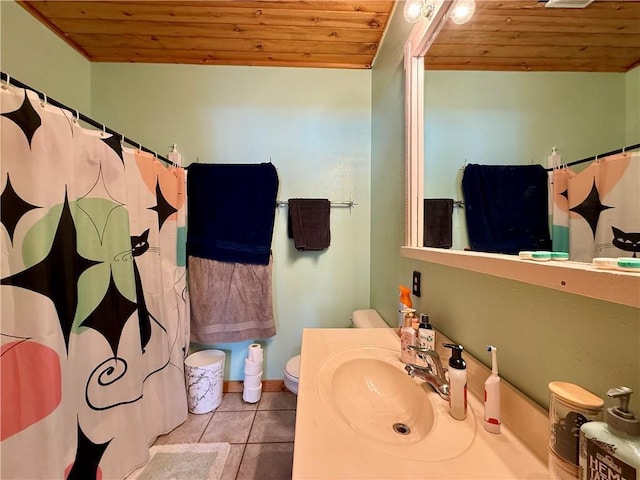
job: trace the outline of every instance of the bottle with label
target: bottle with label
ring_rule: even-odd
[[[449,360],[449,368],[448,372],[450,385],[449,410],[452,417],[457,420],[464,420],[467,415],[467,380],[466,363],[462,358],[462,353],[464,349],[462,345],[454,344],[443,344],[443,346],[452,349],[452,354]]]
[[[398,310],[399,314],[398,323],[398,328],[401,329],[404,325],[404,315],[403,311],[407,308],[412,308],[412,301],[410,295],[410,290],[405,286],[399,286],[400,291],[399,306]]]
[[[420,322],[418,326],[418,330],[417,345],[420,347],[432,350],[435,350],[435,331],[429,322],[429,318],[428,314],[420,314]],[[419,363],[423,363],[426,362],[430,365],[434,372],[436,371],[435,367],[432,363],[431,357],[425,357],[427,358]],[[426,364],[423,366],[427,366]]]
[[[619,406],[606,409],[605,414],[605,422],[589,422],[581,425],[580,432],[579,478],[586,480],[634,480],[639,478],[640,470],[640,422],[628,408],[629,400],[632,390],[626,387],[615,387],[606,392],[608,396],[619,400]]]
[[[400,360],[404,363],[409,363],[416,364],[416,352],[410,346],[416,346],[416,337],[414,328],[412,326],[413,321],[415,318],[415,309],[404,309],[404,325],[400,332],[401,349],[400,356]]]
[[[423,348],[426,348],[431,350],[435,350],[435,331],[432,326],[429,322],[429,318],[428,314],[420,314],[420,322],[418,328],[418,345]]]

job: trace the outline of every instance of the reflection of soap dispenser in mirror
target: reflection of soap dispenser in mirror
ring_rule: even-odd
[[[449,367],[448,373],[449,377],[449,390],[450,394],[449,401],[450,413],[453,418],[459,420],[465,420],[467,413],[467,380],[466,363],[462,358],[462,353],[464,349],[462,345],[446,343],[442,345],[453,350],[448,363]]]
[[[497,349],[494,345],[489,345],[486,350],[492,353],[492,373],[485,382],[484,387],[484,427],[488,432],[497,434],[500,433],[501,424],[500,409],[500,378],[498,374],[497,357]]]
[[[585,480],[598,479],[618,479],[622,480],[637,479],[640,472],[640,422],[628,408],[629,400],[632,390],[626,387],[611,388],[607,393],[608,396],[619,400],[619,406],[607,408],[605,412],[605,422],[589,422],[582,425],[580,431],[579,469],[581,479]]]

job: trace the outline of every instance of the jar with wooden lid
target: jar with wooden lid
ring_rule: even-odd
[[[549,413],[550,434],[549,441],[550,452],[569,464],[564,466],[574,466],[577,474],[578,461],[580,428],[584,423],[602,419],[604,402],[601,398],[589,391],[577,385],[566,382],[555,381],[548,384],[550,394]]]

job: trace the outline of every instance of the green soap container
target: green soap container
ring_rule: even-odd
[[[617,258],[617,264],[618,268],[623,270],[628,271],[640,272],[640,259],[636,258],[627,257]]]
[[[551,253],[553,252],[545,251],[534,251],[532,254],[531,258],[534,260],[539,261],[549,261],[551,258]]]

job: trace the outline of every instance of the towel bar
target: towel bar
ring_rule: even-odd
[[[330,202],[330,206],[333,207],[345,207],[352,208],[357,205],[359,204],[352,200],[349,201],[337,202]],[[278,207],[283,207],[288,206],[288,202],[286,201],[277,201],[276,203]]]

